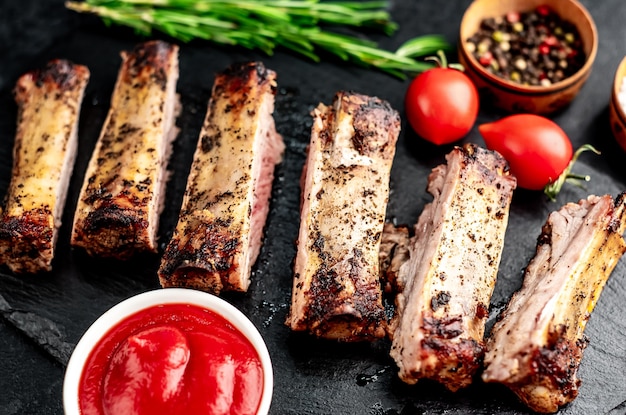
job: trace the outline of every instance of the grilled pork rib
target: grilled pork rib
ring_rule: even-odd
[[[396,227],[392,222],[385,222],[381,239],[379,255],[381,280],[384,286],[385,293],[392,293],[400,291],[397,282],[399,270],[402,264],[409,259],[409,228],[405,225]]]
[[[549,413],[575,399],[580,381],[576,375],[587,341],[583,333],[588,319],[611,272],[626,249],[626,244],[622,236],[626,228],[625,195],[621,194],[614,203],[611,196],[591,196],[577,204],[569,203],[549,216],[537,241],[536,254],[526,268],[523,285],[513,296],[502,317],[495,325],[488,341],[485,359],[486,368],[482,375],[483,381],[503,383],[515,392],[522,401],[535,411]]]
[[[508,165],[499,154],[469,144],[461,148],[457,147],[446,156],[447,163],[434,168],[428,179],[428,191],[435,199],[426,205],[415,226],[415,236],[410,240],[409,260],[400,267],[397,283],[402,291],[397,297],[397,314],[392,322],[390,330],[393,340],[391,354],[399,368],[399,377],[411,385],[422,378],[434,379],[453,391],[468,385],[481,364],[484,350],[483,337],[490,299],[495,284],[508,218],[509,207],[516,181],[508,172]]]
[[[268,212],[275,165],[281,161],[284,145],[281,135],[276,132],[273,116],[276,74],[258,62],[234,65],[217,75],[207,113],[197,145],[177,226],[164,254],[159,271],[161,286],[178,286],[191,287],[215,293],[225,290],[247,291],[249,285],[251,269],[260,251],[264,226]]]
[[[307,331],[319,337],[352,341],[384,337],[386,325],[379,275],[379,248],[388,199],[390,171],[395,152],[395,146],[400,128],[399,115],[383,100],[352,93],[341,92],[336,95],[332,107],[321,104],[313,111],[314,121],[306,164],[303,172],[301,218],[294,270],[294,279],[291,309],[286,323],[295,331]]]
[[[168,163],[172,143],[178,132],[175,123],[178,106],[176,87],[178,76],[178,47],[161,41],[150,41],[138,45],[129,53],[122,53],[123,61],[112,97],[109,112],[88,166],[76,209],[71,243],[86,250],[91,255],[125,259],[140,251],[157,252],[156,238],[160,214],[163,204]]]
[[[12,175],[0,224],[0,261],[16,273],[46,271],[50,270],[71,174],[73,169],[78,141],[78,122],[83,95],[90,76],[89,70],[84,66],[73,64],[65,60],[53,60],[43,69],[29,72],[20,77],[14,91],[15,98],[18,105],[18,115]]]

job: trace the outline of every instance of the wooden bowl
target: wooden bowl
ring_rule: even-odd
[[[626,56],[619,65],[616,71],[614,79],[609,107],[610,125],[615,138],[621,147],[626,151],[626,114],[624,109],[620,103],[618,98],[620,89],[626,75]]]
[[[472,79],[479,91],[483,104],[491,104],[510,112],[521,112],[541,114],[548,114],[561,109],[572,101],[590,74],[597,53],[598,43],[596,26],[589,12],[577,0],[475,0],[467,9],[461,22],[458,46],[460,63],[465,67],[467,75]],[[547,5],[564,20],[570,22],[578,29],[586,58],[584,65],[574,74],[549,86],[526,86],[499,77],[489,72],[481,65],[467,48],[467,39],[476,33],[482,20],[486,18],[503,16],[509,12],[528,12],[541,5]]]

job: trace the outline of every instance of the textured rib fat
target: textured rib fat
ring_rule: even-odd
[[[14,155],[12,175],[0,224],[0,262],[4,263],[14,272],[34,272],[50,270],[70,178],[74,164],[78,140],[78,123],[81,104],[90,73],[86,67],[63,60],[53,60],[43,69],[27,73],[19,78],[14,93],[18,108],[17,130],[14,147]]]
[[[130,53],[122,52],[123,61],[111,100],[109,111],[88,166],[76,209],[71,244],[85,249],[91,255],[125,259],[141,251],[156,252],[159,217],[163,206],[168,162],[173,142],[178,132],[174,122],[179,109],[176,88],[178,76],[178,47],[161,41],[150,41],[137,45]]]
[[[569,203],[549,216],[538,239],[536,254],[527,266],[522,287],[512,298],[501,319],[494,327],[487,345],[485,360],[486,368],[482,376],[485,382],[499,382],[508,386],[533,410],[539,412],[556,412],[560,406],[572,401],[576,396],[580,382],[576,375],[587,342],[583,333],[589,317],[611,272],[626,249],[626,245],[622,236],[626,225],[624,210],[624,194],[614,202],[610,196],[591,196],[577,203]]]
[[[258,62],[234,65],[217,75],[207,113],[195,153],[177,226],[164,254],[159,271],[161,286],[188,286],[215,293],[225,290],[247,291],[250,282],[251,269],[260,251],[264,227],[269,209],[274,168],[280,162],[284,148],[282,137],[276,131],[273,117],[276,74]]]
[[[306,164],[303,172],[301,218],[294,270],[294,281],[290,314],[286,323],[295,331],[307,331],[320,337],[350,341],[379,338],[385,335],[385,320],[379,276],[379,248],[384,222],[389,190],[389,177],[400,127],[399,116],[387,103],[376,98],[352,93],[341,92],[336,95],[332,108],[321,104],[313,112],[313,126]]]
[[[400,267],[397,284],[403,290],[397,297],[397,313],[390,328],[393,338],[391,353],[399,368],[399,377],[411,385],[421,378],[434,379],[453,391],[470,384],[482,361],[484,327],[499,265],[508,218],[510,201],[517,181],[509,174],[506,162],[499,154],[471,145],[461,148],[457,147],[446,156],[447,164],[436,167],[429,177],[428,191],[434,196],[433,202],[426,205],[415,226],[415,236],[410,240],[409,253],[410,259]]]

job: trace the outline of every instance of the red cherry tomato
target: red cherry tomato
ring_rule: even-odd
[[[438,67],[426,71],[416,77],[411,83],[405,97],[405,110],[408,121],[415,132],[423,138],[437,145],[447,144],[458,140],[466,135],[475,123],[479,107],[479,98],[476,88],[469,78],[461,71],[445,67]]]
[[[480,125],[478,129],[489,149],[497,151],[508,161],[511,173],[517,178],[519,187],[532,190],[541,190],[548,184],[556,180],[566,168],[572,159],[573,151],[571,141],[563,130],[554,122],[544,117],[530,114],[519,114],[506,117],[494,122]]]

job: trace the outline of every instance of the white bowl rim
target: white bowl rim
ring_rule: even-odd
[[[126,299],[112,307],[100,316],[87,330],[80,339],[72,353],[65,372],[63,387],[63,406],[65,415],[80,415],[78,392],[79,385],[84,365],[93,348],[112,327],[127,317],[145,309],[164,304],[189,304],[199,306],[215,312],[223,317],[246,336],[258,352],[263,370],[264,387],[257,415],[266,415],[269,411],[273,393],[273,371],[270,356],[266,345],[259,331],[249,319],[235,306],[213,294],[189,288],[162,288],[141,293]]]

